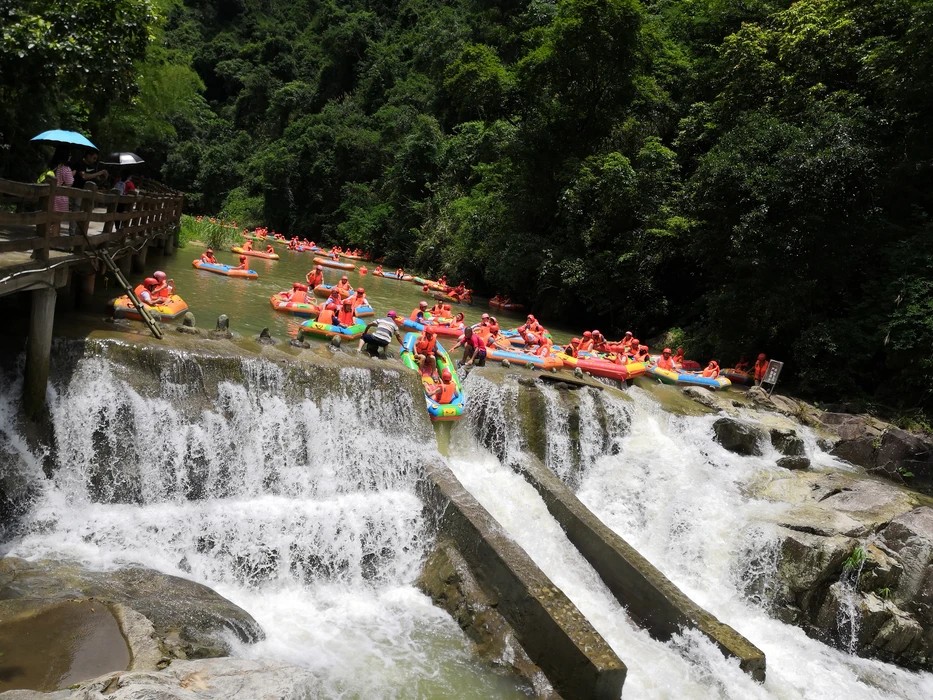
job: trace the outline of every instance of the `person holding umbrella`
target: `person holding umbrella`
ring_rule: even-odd
[[[70,154],[69,149],[65,146],[58,146],[48,164],[49,170],[54,173],[56,187],[69,187],[73,185],[74,179],[74,173],[69,164],[69,158]],[[65,196],[55,196],[53,207],[55,212],[69,212],[69,197]],[[67,231],[69,235],[73,233],[73,226],[74,222],[68,222]]]

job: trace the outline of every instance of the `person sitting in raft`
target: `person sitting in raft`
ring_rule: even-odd
[[[253,249],[253,243],[251,239],[246,239],[242,246],[243,250],[248,251],[252,251]]]
[[[629,345],[629,349],[627,353],[629,358],[633,359],[638,352],[640,342],[637,338],[633,338],[631,343]]]
[[[564,354],[574,358],[578,357],[579,350],[578,349],[581,342],[581,338],[575,337],[563,348]]]
[[[703,377],[717,378],[720,372],[720,368],[718,362],[714,359],[709,361],[709,363],[705,369],[701,373]]]
[[[158,283],[152,292],[154,298],[167,299],[174,293],[174,286],[167,279],[166,273],[162,271],[155,271],[152,276]]]
[[[401,279],[404,275],[404,268],[400,267],[396,269],[395,274],[397,278]]]
[[[249,268],[247,256],[243,255],[239,255],[239,264],[231,269],[248,270]]]
[[[456,330],[463,329],[465,324],[464,321],[464,315],[462,312],[458,312],[451,321],[447,324],[449,328]]]
[[[329,303],[320,309],[316,322],[325,325],[336,325],[336,320],[337,306]]]
[[[490,337],[497,337],[500,331],[500,327],[497,320],[495,316],[490,316],[488,325],[490,333]],[[457,314],[462,318],[463,314]]]
[[[676,371],[676,367],[672,357],[672,352],[670,348],[667,347],[663,349],[661,356],[657,359],[656,364],[658,368],[670,371]]]
[[[355,324],[356,320],[355,319],[352,303],[349,299],[344,299],[337,313],[337,325],[347,328]]]
[[[682,368],[684,363],[684,347],[678,347],[673,357],[673,361],[678,369]]]
[[[429,310],[432,316],[443,316],[444,308],[444,304],[440,301],[436,301],[434,305]]]
[[[650,357],[649,350],[648,346],[644,345],[639,345],[638,349],[633,358],[635,362],[639,362],[646,363],[650,362]]]
[[[292,290],[286,294],[285,298],[289,301],[295,303],[308,303],[308,286],[299,282],[294,282],[293,285]]]
[[[341,305],[342,301],[339,291],[335,285],[331,290],[329,295],[325,302],[325,308],[331,308],[336,311]]]
[[[609,352],[608,343],[607,339],[603,336],[599,330],[592,330],[593,345],[593,349],[595,352],[604,353]]]
[[[297,237],[293,237],[293,238],[289,240],[287,247],[288,250],[297,250],[297,249],[299,245]]]
[[[202,263],[215,264],[219,264],[215,257],[212,248],[207,248],[205,252],[202,254],[200,259]]]
[[[594,344],[592,331],[587,330],[583,333],[581,342],[578,348],[579,352],[591,352]]]
[[[365,344],[367,352],[372,356],[377,355],[380,349],[387,347],[394,335],[399,344],[403,345],[403,340],[398,331],[398,327],[395,321],[397,314],[394,310],[390,310],[385,318],[381,318],[367,324],[359,344],[358,352],[362,352]],[[371,334],[370,329],[375,329]]]
[[[317,265],[316,267],[308,272],[306,278],[309,287],[312,289],[324,283],[324,277],[323,268],[321,265]]]
[[[623,337],[618,344],[620,347],[621,351],[626,353],[629,351],[634,337],[632,331],[627,331]]]
[[[747,373],[750,367],[750,364],[747,359],[746,356],[742,355],[737,363],[735,363],[734,368],[736,371],[743,372]]]
[[[437,372],[436,356],[437,350],[437,343],[435,335],[432,331],[425,329],[415,343],[414,352],[414,358],[419,367],[420,371],[422,375],[436,376]]]
[[[137,294],[139,301],[148,306],[157,306],[160,300],[153,295],[153,291],[158,283],[156,279],[152,277],[144,279],[142,286],[144,288]]]
[[[451,350],[452,351],[459,347],[464,347],[463,357],[461,362],[465,366],[484,366],[486,358],[486,346],[480,336],[475,334],[472,328],[467,327]]]
[[[768,364],[768,361],[765,353],[760,353],[758,356],[753,369],[753,375],[755,383],[759,384],[763,381]]]
[[[271,244],[267,244],[265,252],[267,254],[273,254],[275,253],[275,249],[273,245]]]
[[[493,297],[489,299],[489,304],[491,305],[495,305],[500,303],[501,302],[501,298],[498,292]]]
[[[341,292],[341,296],[344,296],[344,293],[348,294],[351,292],[352,288],[347,275],[343,275],[338,283],[337,282],[336,288]]]
[[[446,286],[447,280],[446,274],[442,274],[437,280],[437,283],[442,286]]]
[[[356,289],[355,293],[352,298],[352,302],[354,313],[359,306],[370,305],[365,295],[365,290],[362,286]]]
[[[437,403],[442,404],[448,404],[452,402],[456,395],[456,386],[452,380],[453,378],[452,374],[448,368],[444,368],[440,375],[441,383],[432,395],[432,399]]]
[[[482,313],[480,322],[472,326],[475,332],[481,327],[485,327],[489,325],[490,314],[486,313]]]
[[[424,323],[428,315],[428,302],[423,300],[419,302],[419,306],[412,311],[409,318],[420,323]]]
[[[524,333],[526,330],[538,335],[544,334],[545,330],[543,326],[538,322],[534,315],[530,314],[526,318],[526,322],[520,326],[517,329],[520,334]]]
[[[374,268],[373,273],[375,275],[383,275],[383,268],[381,264],[379,264]]]
[[[464,282],[462,280],[457,286],[448,292],[454,299],[459,301],[461,299],[466,295],[467,289]]]

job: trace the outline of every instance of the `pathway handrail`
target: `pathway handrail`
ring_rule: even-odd
[[[132,195],[121,195],[115,190],[99,191],[94,183],[88,183],[84,189],[56,186],[54,179],[50,178],[40,185],[0,179],[0,234],[4,228],[22,233],[24,228],[35,227],[35,235],[20,235],[10,240],[0,240],[0,253],[31,250],[36,260],[47,261],[50,249],[78,252],[102,246],[114,241],[143,238],[179,226],[184,197],[178,192],[163,193],[140,191]],[[81,203],[78,211],[58,212],[54,210],[55,196],[66,196]],[[102,231],[89,237],[84,236],[91,222],[102,223]],[[63,224],[75,222],[75,233],[62,235]]]

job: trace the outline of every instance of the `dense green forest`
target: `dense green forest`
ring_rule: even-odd
[[[933,407],[933,231],[933,0],[290,0],[72,0],[55,5],[34,0],[0,0],[0,146],[0,175],[32,180],[40,166],[28,136],[47,127],[82,128],[105,147],[137,150],[164,182],[189,194],[189,209],[366,249],[426,273],[466,279],[481,292],[506,292],[548,318],[616,333],[634,327],[644,339],[676,327],[698,359],[715,356],[725,363],[760,350],[785,361],[797,384],[828,401],[859,396],[904,410]]]

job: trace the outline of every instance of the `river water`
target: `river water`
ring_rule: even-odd
[[[44,556],[76,558],[97,569],[135,562],[207,584],[251,613],[268,633],[265,642],[235,648],[237,655],[285,660],[316,672],[324,697],[511,698],[525,694],[516,682],[481,665],[456,623],[413,585],[434,537],[415,491],[422,463],[442,459],[426,427],[422,398],[374,387],[367,370],[342,369],[342,389],[317,400],[296,395],[281,369],[260,360],[241,360],[243,381],[223,381],[207,406],[190,381],[191,367],[166,367],[156,391],[138,390],[130,368],[90,352],[74,362],[74,371],[53,383],[51,407],[57,459],[50,477],[41,471],[41,457],[14,428],[20,379],[0,382],[0,452],[14,454],[40,493],[19,531],[0,546],[0,553],[35,558]],[[781,506],[749,499],[744,487],[762,473],[776,469],[773,453],[754,459],[732,455],[712,441],[711,417],[681,418],[663,412],[655,401],[634,387],[631,403],[592,391],[581,393],[578,443],[555,390],[545,388],[547,463],[599,518],[638,549],[689,596],[762,649],[768,658],[767,683],[757,685],[699,635],[687,633],[662,644],[635,626],[550,515],[535,491],[508,466],[526,447],[510,416],[516,396],[514,386],[491,383],[477,370],[466,380],[469,401],[499,410],[473,411],[453,429],[447,460],[464,484],[580,609],[628,666],[625,698],[925,699],[933,696],[933,676],[851,656],[809,639],[800,629],[773,620],[762,601],[746,592],[749,577],[766,584],[775,561],[777,534],[769,516]],[[290,318],[272,313],[267,297],[303,276],[310,261],[295,254],[256,283],[195,272],[184,249],[175,260],[159,260],[201,319],[228,312],[237,331],[251,335],[268,325],[279,335],[295,328]],[[370,278],[364,283],[377,306],[410,310],[422,296],[415,285]],[[817,467],[839,466],[806,434],[808,453]]]

